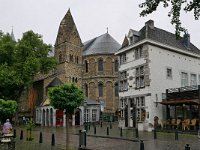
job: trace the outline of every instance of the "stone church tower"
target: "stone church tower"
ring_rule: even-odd
[[[57,59],[59,63],[58,68],[57,66],[57,71],[59,75],[60,80],[65,83],[70,83],[72,82],[80,86],[81,86],[82,82],[81,76],[82,60],[82,47],[81,49],[82,44],[81,40],[74,21],[71,14],[70,9],[68,11],[62,20],[59,27],[57,36],[55,44],[55,53],[54,55]]]

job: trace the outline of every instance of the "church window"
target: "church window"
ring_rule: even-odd
[[[73,55],[70,54],[70,62],[73,62]]]
[[[88,97],[88,86],[89,85],[85,84],[85,96]]]
[[[59,52],[59,62],[62,62],[63,57],[62,59],[62,54],[63,53]]]
[[[87,74],[88,70],[88,63],[86,59],[85,61],[85,71]]]
[[[98,61],[98,71],[103,71],[103,59],[100,58]]]
[[[98,85],[99,97],[103,97],[103,83],[100,82]]]
[[[118,60],[116,58],[115,63],[115,72],[118,72]]]
[[[118,83],[115,83],[115,95],[117,98],[118,94]]]
[[[79,62],[78,56],[77,55],[76,59],[77,65]]]

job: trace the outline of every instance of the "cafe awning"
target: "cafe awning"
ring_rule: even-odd
[[[171,100],[167,101],[159,102],[160,104],[167,105],[183,105],[181,104],[190,105],[199,105],[200,104],[199,100]]]

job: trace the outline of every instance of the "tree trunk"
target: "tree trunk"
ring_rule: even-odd
[[[69,126],[69,113],[66,112],[66,150],[68,150],[69,146],[69,130],[68,132]]]

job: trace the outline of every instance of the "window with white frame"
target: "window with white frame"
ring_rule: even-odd
[[[138,59],[143,57],[143,51],[142,47],[137,47],[135,50],[135,59]]]
[[[144,66],[139,66],[141,67],[136,68],[136,88],[140,88],[144,87]]]
[[[196,74],[191,74],[190,79],[190,84],[191,86],[196,85],[197,85],[197,78]]]
[[[167,68],[166,70],[166,74],[167,76],[166,75],[167,79],[172,79],[172,68]]]
[[[146,115],[145,111],[146,113],[145,108],[145,97],[136,97],[137,109],[137,121],[140,121],[141,122],[145,120],[145,116]]]
[[[182,72],[181,73],[181,86],[183,87],[188,86],[188,73]]]
[[[96,122],[97,114],[97,109],[92,109],[92,122]]]
[[[121,118],[124,118],[124,110],[122,110],[121,113]]]
[[[121,99],[121,108],[125,107],[124,106],[124,101],[125,100]]]
[[[128,90],[128,85],[127,76],[127,72],[125,71],[123,72],[122,72],[118,75],[120,75],[119,79],[120,77],[120,82],[118,83],[120,83],[119,87],[119,91],[124,91]]]
[[[125,53],[121,55],[120,56],[120,64],[121,64],[125,63],[127,59],[126,58],[126,53]]]
[[[89,117],[90,113],[89,115],[89,109],[85,109],[84,112],[84,122],[89,122]]]

